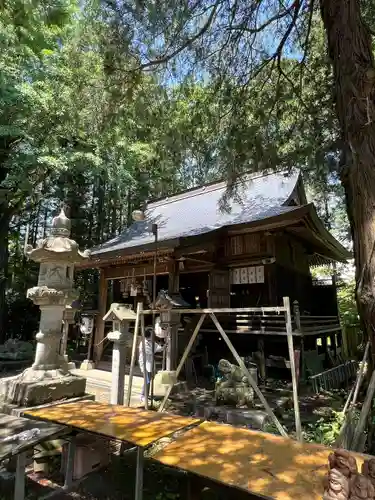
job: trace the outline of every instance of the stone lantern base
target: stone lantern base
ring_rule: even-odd
[[[29,407],[37,406],[65,399],[75,398],[85,395],[86,383],[86,379],[69,373],[65,373],[61,370],[40,371],[29,368],[19,376],[13,377],[3,380],[0,384],[0,406],[6,406]]]

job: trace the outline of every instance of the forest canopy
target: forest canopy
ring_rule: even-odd
[[[359,161],[366,173],[372,162],[353,154],[353,130],[365,130],[363,137],[354,137],[366,152],[375,151],[366,142],[372,122],[372,107],[351,108],[350,84],[356,89],[355,102],[372,102],[372,95],[362,81],[373,66],[369,28],[373,22],[373,12],[362,10],[359,1],[349,0],[339,12],[339,0],[281,2],[273,0],[161,1],[157,0],[78,2],[71,0],[44,2],[9,0],[0,10],[0,83],[0,159],[0,272],[0,341],[13,323],[15,304],[26,306],[25,289],[35,282],[35,268],[22,257],[26,234],[31,245],[44,234],[61,201],[67,205],[73,222],[73,236],[82,247],[90,247],[119,233],[129,222],[131,211],[148,199],[224,177],[229,180],[228,198],[233,195],[234,181],[245,171],[300,168],[324,222],[348,246],[353,235],[361,315],[369,330],[373,298],[372,237],[365,232],[374,217],[369,207],[373,174],[364,174],[368,182],[362,202],[352,195],[358,182]],[[352,55],[333,38],[343,35],[349,40],[363,36],[366,63],[353,74],[353,58],[363,61],[361,53]],[[80,285],[87,293],[95,288],[95,273],[86,273]],[[347,59],[338,61],[338,50],[344,50]],[[343,77],[351,82],[342,86]]]

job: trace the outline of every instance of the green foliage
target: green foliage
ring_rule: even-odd
[[[6,188],[8,195],[5,202],[0,200],[0,224],[9,239],[10,258],[0,258],[0,294],[8,287],[8,306],[15,308],[9,293],[17,295],[28,287],[30,266],[22,260],[22,250],[27,226],[30,244],[45,235],[52,216],[62,201],[69,205],[73,236],[82,247],[91,247],[119,233],[130,220],[131,212],[147,199],[171,194],[182,189],[226,176],[232,181],[243,171],[301,167],[327,223],[339,228],[337,232],[346,237],[346,220],[338,221],[339,211],[332,201],[342,197],[336,174],[339,135],[329,92],[331,72],[324,56],[324,38],[321,24],[315,16],[304,64],[306,71],[300,74],[298,57],[281,57],[279,73],[270,65],[265,73],[254,71],[260,60],[266,56],[265,46],[256,65],[252,67],[243,48],[253,43],[245,35],[244,44],[231,31],[227,44],[223,44],[227,30],[207,33],[206,44],[198,42],[175,66],[153,72],[136,69],[146,60],[178,44],[188,32],[199,26],[185,24],[195,7],[202,21],[210,10],[206,3],[162,2],[157,9],[153,2],[80,3],[74,0],[41,2],[10,0],[0,12],[0,190]],[[97,274],[87,270],[76,279],[86,301],[96,294]],[[223,4],[222,17],[215,20],[217,28],[228,20],[228,12]],[[159,47],[155,46],[155,33],[162,33]],[[243,16],[235,9],[233,21]],[[295,88],[297,80],[302,90],[298,96]]]
[[[288,170],[296,166],[301,169],[325,223],[344,244],[350,243],[343,193],[339,177],[339,160],[342,143],[334,108],[331,89],[333,82],[332,70],[326,54],[326,41],[320,14],[311,3],[303,2],[289,6],[273,1],[248,2],[238,1],[233,6],[220,0],[209,3],[204,0],[193,2],[164,0],[156,5],[151,1],[138,2],[134,7],[127,0],[111,3],[104,0],[101,4],[111,21],[110,27],[114,33],[127,33],[125,40],[117,36],[115,43],[117,53],[128,54],[130,65],[116,68],[121,75],[138,74],[143,68],[180,85],[174,85],[182,95],[186,135],[191,142],[188,161],[184,163],[183,176],[198,180],[225,176],[230,182],[224,205],[229,196],[237,195],[233,182],[243,171]],[[295,8],[297,17],[289,15]]]
[[[320,418],[317,422],[313,424],[309,424],[304,434],[304,439],[309,442],[313,442],[326,445],[332,445],[335,441],[339,435],[341,429],[344,422],[345,417],[343,413],[341,412],[332,411],[331,415],[329,419],[325,418]]]
[[[348,283],[343,283],[339,285],[338,292],[338,301],[341,321],[345,327],[349,327],[351,328],[355,327],[359,328],[360,324],[358,312],[355,297],[355,284],[354,280]]]
[[[112,32],[101,11],[92,3],[81,5],[74,1],[62,0],[58,3],[40,3],[34,10],[31,2],[8,2],[0,14],[0,176],[0,189],[8,194],[0,199],[0,228],[7,241],[1,242],[3,249],[10,249],[0,256],[0,318],[8,306],[7,335],[17,330],[25,334],[19,308],[25,307],[24,297],[27,288],[35,283],[35,276],[21,255],[28,227],[29,243],[35,245],[37,239],[45,236],[52,218],[62,200],[68,205],[72,221],[72,235],[82,247],[91,247],[117,234],[128,224],[132,210],[151,197],[166,195],[206,179],[202,160],[208,129],[198,131],[199,116],[205,113],[198,104],[203,104],[206,98],[206,90],[193,84],[167,91],[154,76],[147,74],[126,78],[114,70],[116,64],[126,68],[128,56],[115,52],[102,42],[111,38]],[[90,301],[96,293],[97,272],[85,271],[76,278],[83,300]],[[194,161],[200,174],[188,176],[185,167]],[[193,112],[189,112],[188,94],[198,102]],[[199,152],[192,143],[194,136],[200,141]],[[29,320],[30,332],[37,326]],[[2,332],[0,320],[0,342]]]
[[[180,497],[179,493],[167,492],[160,492],[156,495],[155,500],[178,500]]]

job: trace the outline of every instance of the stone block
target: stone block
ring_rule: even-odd
[[[177,382],[176,377],[176,373],[175,371],[171,371],[163,370],[165,371],[160,371],[156,373],[154,381],[158,381],[158,383],[165,385],[175,384]]]
[[[176,382],[176,371],[159,371],[154,378],[154,395],[157,397],[164,397],[171,383],[174,383],[170,394],[173,395],[179,394],[187,392],[187,386],[186,382]]]
[[[263,430],[268,422],[269,422],[269,418],[266,412],[259,410],[235,410],[228,410],[226,413],[226,421],[228,424],[245,426],[250,428],[259,430]]]
[[[65,377],[46,379],[34,382],[28,381],[23,381],[22,376],[9,379],[0,385],[0,402],[6,403],[12,405],[27,407],[42,405],[50,402],[82,396],[85,394],[86,382],[85,378],[72,375],[66,375]]]
[[[85,360],[81,363],[80,368],[82,370],[88,370],[95,369],[95,363],[92,361],[89,360]]]

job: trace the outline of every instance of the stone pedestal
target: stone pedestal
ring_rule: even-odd
[[[113,341],[112,364],[112,376],[111,387],[110,404],[115,404],[124,405],[125,376],[126,360],[126,346],[127,336],[125,332],[113,331],[107,335],[108,340]]]
[[[18,406],[27,407],[43,405],[47,403],[64,399],[82,396],[85,394],[86,382],[85,378],[76,376],[69,373],[65,374],[50,372],[40,377],[34,374],[23,379],[23,374],[0,385],[0,403]]]
[[[61,329],[65,308],[78,296],[73,287],[74,264],[89,257],[85,254],[81,254],[75,241],[69,239],[70,231],[70,222],[63,211],[53,220],[51,235],[39,242],[35,249],[28,245],[26,251],[27,256],[36,262],[40,262],[38,285],[28,290],[27,295],[41,309],[40,327],[36,337],[37,342],[34,363],[19,376],[3,381],[0,385],[0,404],[4,405],[25,407],[36,406],[64,399],[82,396],[85,394],[86,382],[85,378],[75,376],[70,373],[67,359],[60,351]]]
[[[154,382],[154,395],[157,397],[164,397],[170,385],[174,386],[177,382],[176,373],[175,371],[160,371],[155,375]]]

